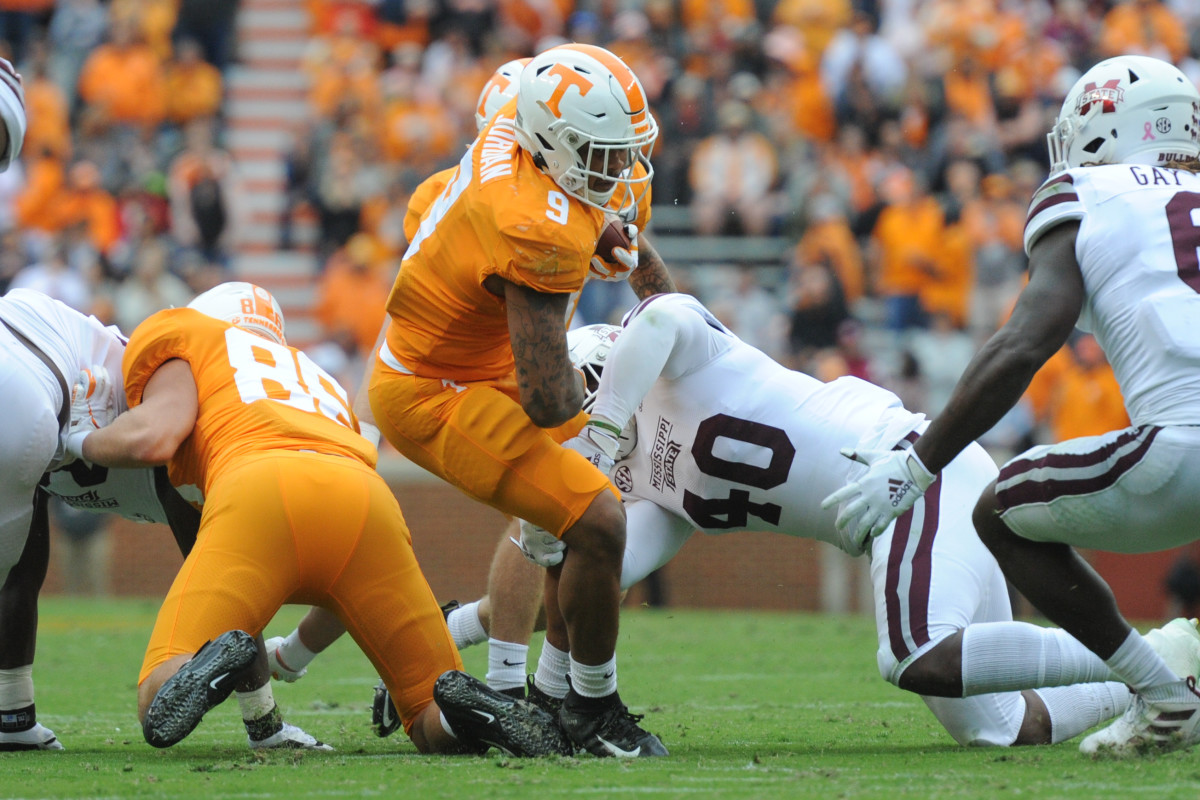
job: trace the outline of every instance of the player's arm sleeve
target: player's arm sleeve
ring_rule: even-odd
[[[1068,221],[1081,221],[1086,213],[1075,184],[1075,180],[1070,171],[1047,180],[1034,194],[1027,214],[1024,232],[1024,246],[1026,254],[1030,253],[1035,243],[1047,232],[1058,225]]]
[[[146,384],[162,364],[171,359],[178,358],[188,361],[185,341],[180,331],[181,323],[178,312],[197,313],[186,309],[170,309],[156,313],[143,322],[133,331],[123,357],[122,368],[128,405],[132,408],[140,404]]]
[[[20,154],[25,136],[27,125],[23,89],[20,77],[9,61],[0,57],[0,116],[7,134],[7,145],[0,155],[0,172],[5,171]]]
[[[706,341],[708,334],[706,319],[691,306],[700,304],[686,295],[669,294],[655,296],[639,305],[626,319],[624,330],[615,342],[601,377],[593,413],[623,428],[645,396],[659,377],[672,378],[685,374],[699,364],[708,360]]]
[[[570,235],[555,236],[558,231],[537,222],[533,224],[507,224],[499,230],[499,255],[493,268],[494,274],[514,284],[547,294],[568,294],[581,288],[585,279],[592,252],[583,253],[584,247]],[[589,249],[594,250],[594,240]]]
[[[626,501],[627,526],[626,545],[620,581],[622,590],[627,590],[672,559],[693,533],[693,526],[687,521],[647,500],[630,499]]]

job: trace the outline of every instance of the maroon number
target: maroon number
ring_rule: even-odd
[[[1166,211],[1177,267],[1177,273],[1182,281],[1200,294],[1200,227],[1193,218],[1193,212],[1200,208],[1200,193],[1190,192],[1179,192],[1173,196],[1166,206]]]
[[[772,426],[719,413],[700,422],[691,452],[698,468],[707,475],[754,488],[769,489],[786,482],[796,451],[785,430]],[[703,498],[685,489],[682,507],[700,528],[721,529],[746,527],[751,515],[771,524],[778,524],[782,508],[776,504],[751,502],[749,491],[733,489],[727,498]],[[772,453],[767,467],[725,460],[715,455],[713,451],[716,440],[722,437],[763,447]]]

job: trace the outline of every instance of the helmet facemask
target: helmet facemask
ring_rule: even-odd
[[[604,49],[588,45],[563,45],[536,56],[522,72],[517,102],[516,130],[519,143],[565,192],[591,206],[620,214],[634,208],[649,187],[653,174],[648,158],[658,134],[657,124],[648,110],[641,84],[625,64]],[[620,186],[619,209],[607,207]],[[635,176],[634,166],[640,159],[646,168],[644,175]]]

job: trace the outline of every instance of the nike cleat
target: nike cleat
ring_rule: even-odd
[[[526,698],[532,704],[551,714],[557,721],[559,711],[563,702],[563,698],[556,698],[541,689],[536,685],[535,676],[531,674],[527,677]]]
[[[64,750],[63,746],[52,731],[39,723],[34,723],[32,727],[22,731],[8,731],[0,732],[0,752],[40,750]]]
[[[261,740],[249,738],[250,749],[302,750],[323,751],[333,751],[334,748],[318,740],[298,727],[285,722],[277,732]]]
[[[571,689],[562,701],[558,719],[562,727],[576,747],[601,757],[631,758],[665,756],[669,753],[659,738],[641,728],[638,724],[645,715],[631,714],[615,692],[599,703],[591,698],[584,698]]]
[[[165,748],[179,742],[195,729],[207,711],[224,701],[232,692],[235,684],[257,657],[258,649],[254,639],[238,629],[225,633],[201,647],[194,656],[161,686],[150,705],[143,723],[143,733],[146,741],[154,747]]]
[[[461,607],[461,604],[456,600],[451,600],[439,606],[443,616],[443,617],[447,622],[451,613]]]
[[[389,736],[400,728],[402,723],[392,702],[386,686],[382,679],[374,690],[374,696],[372,704],[372,718],[371,722],[372,728],[377,736],[383,738]]]
[[[533,757],[552,755],[573,755],[573,749],[569,741],[550,714],[524,700],[518,700],[493,689],[465,672],[451,670],[442,674],[434,686],[434,697],[446,720],[462,744],[468,749],[494,747],[512,756]]]

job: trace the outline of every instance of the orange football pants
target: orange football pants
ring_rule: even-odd
[[[546,430],[535,425],[522,408],[514,375],[499,380],[459,383],[398,373],[376,358],[368,392],[372,411],[383,436],[406,457],[475,498],[507,514],[530,521],[559,537],[577,522],[597,496],[605,490],[618,494],[606,478],[580,455],[559,445],[579,432],[588,418],[584,411],[562,426]]]
[[[420,711],[431,702],[434,682],[445,671],[463,667],[435,597],[415,558],[408,529],[391,489],[375,471],[356,459],[317,453],[274,450],[236,460],[210,484],[195,546],[178,573],[159,612],[144,659],[139,684],[158,666],[174,656],[191,653],[231,628],[258,635],[284,603],[317,604],[335,613],[383,678],[407,731]]]

